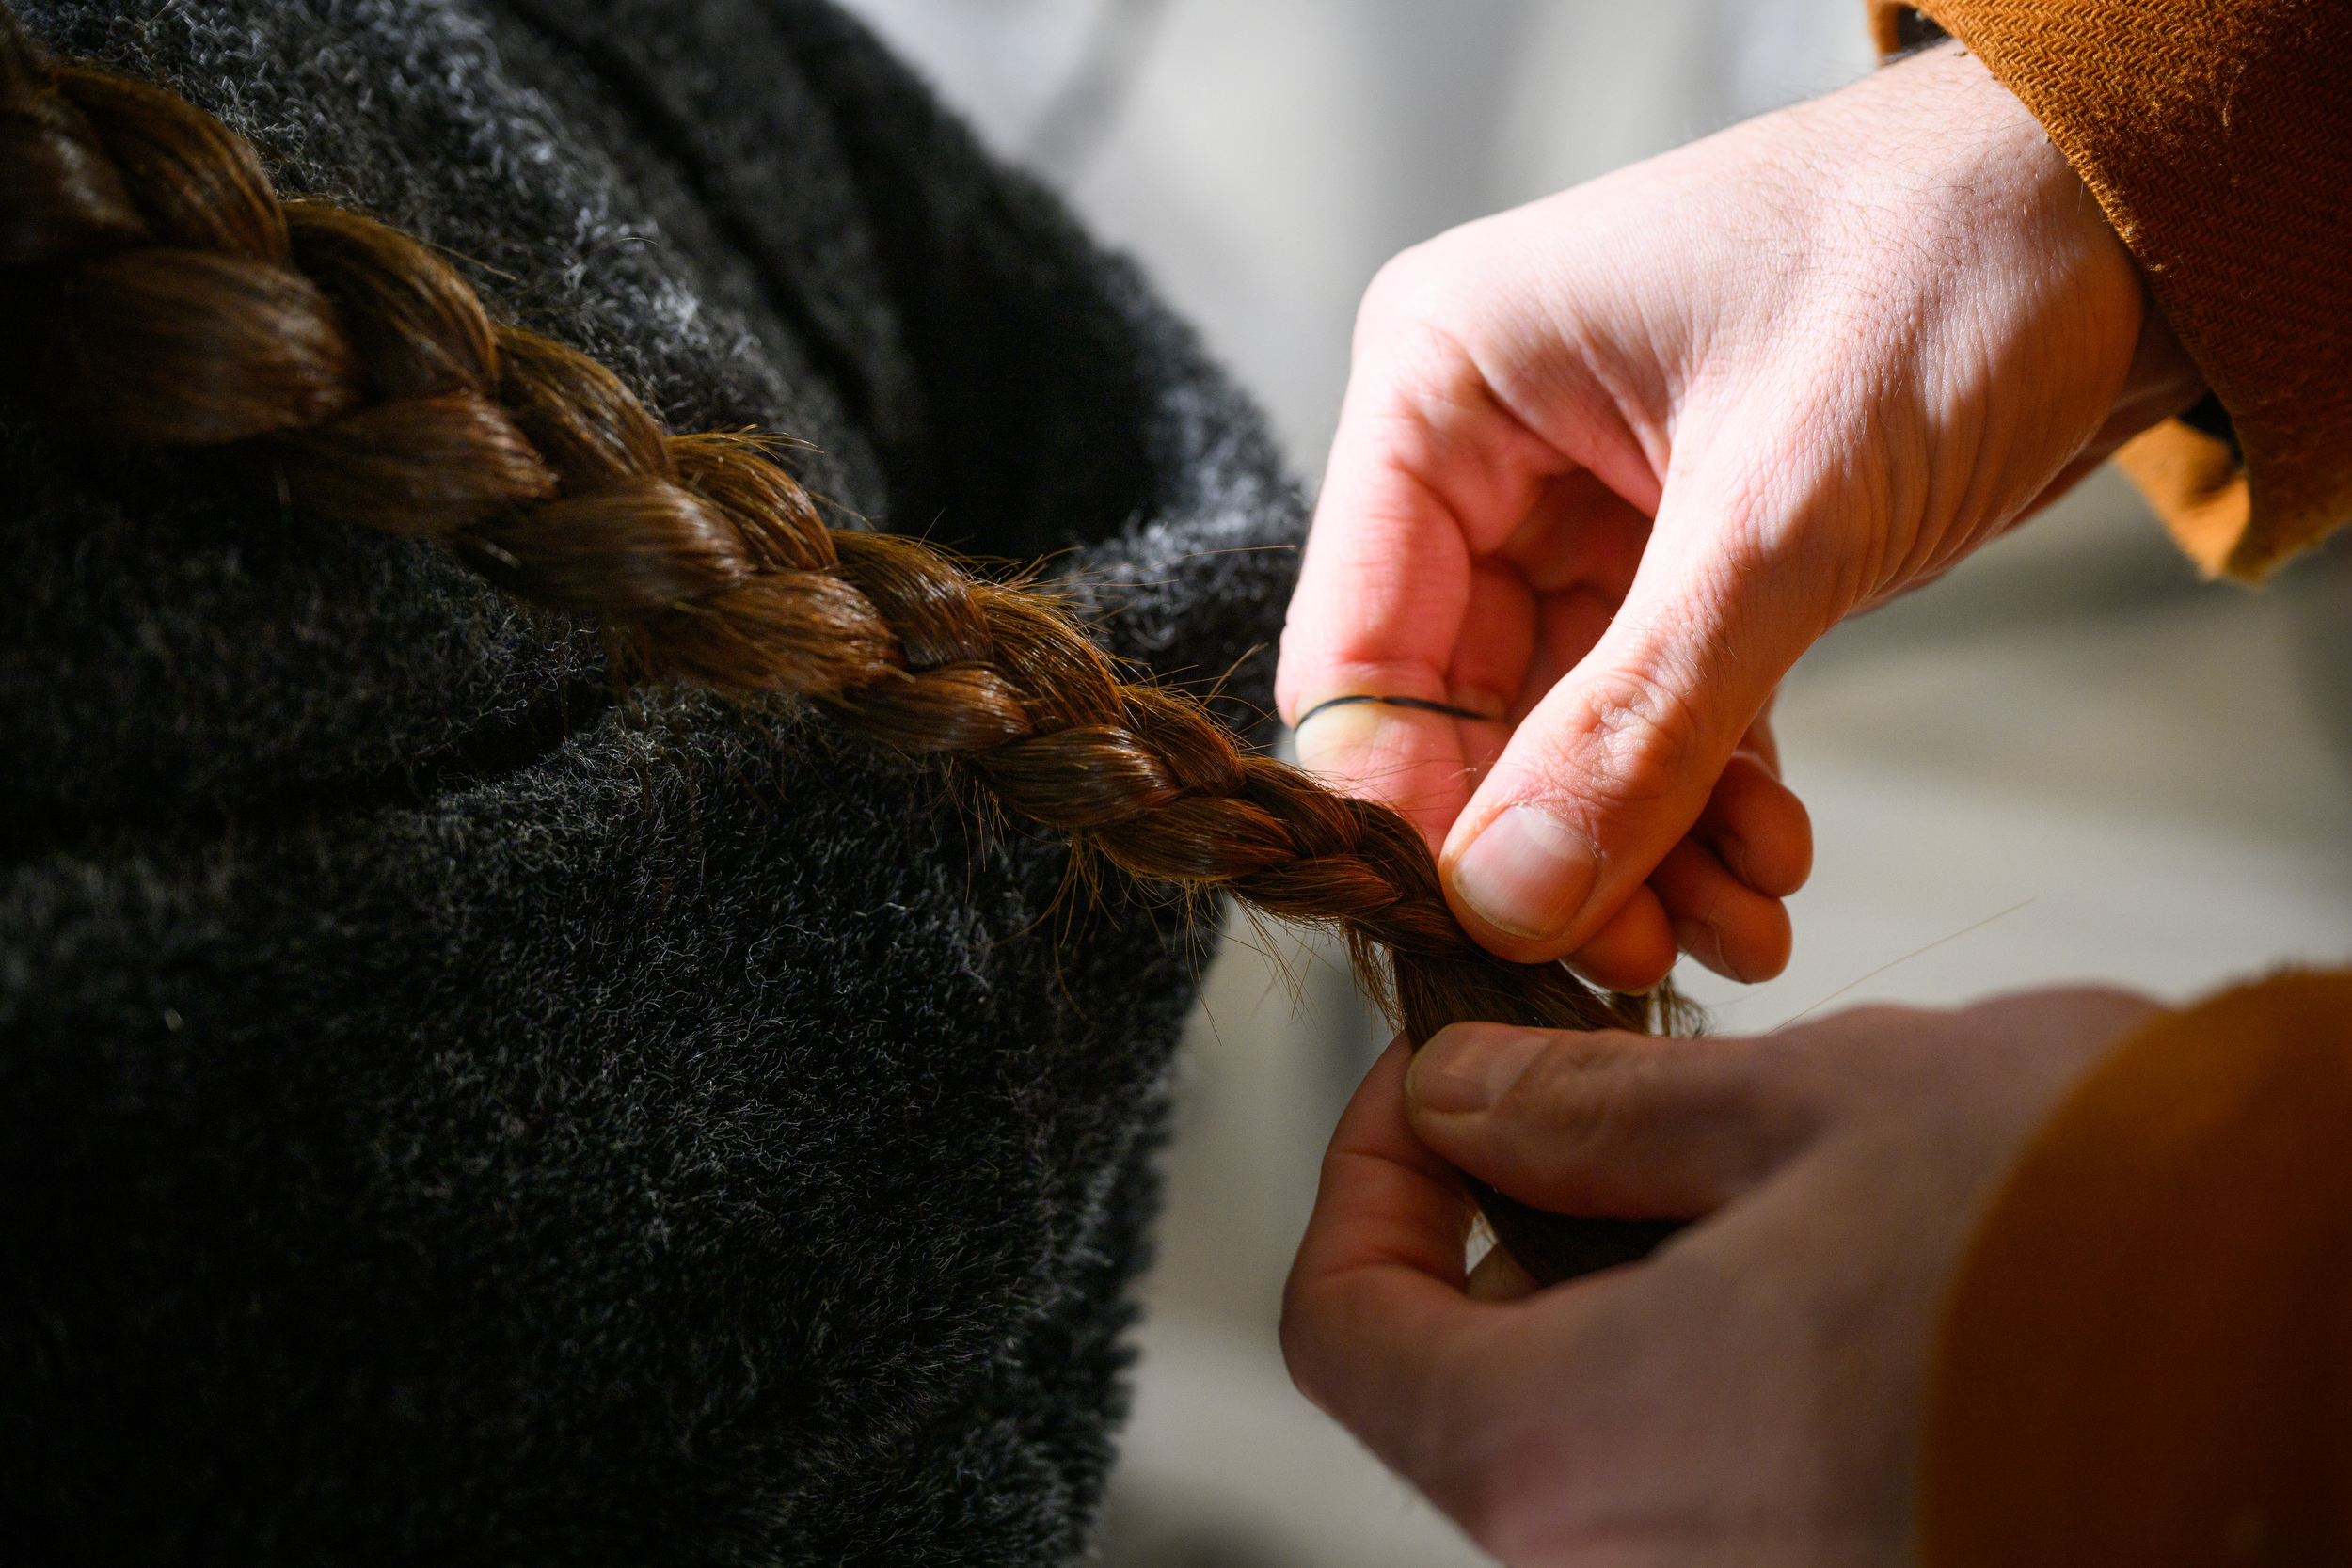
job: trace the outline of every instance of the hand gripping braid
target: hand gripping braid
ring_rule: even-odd
[[[493,321],[470,287],[424,245],[371,219],[315,201],[279,201],[250,146],[210,116],[160,88],[49,59],[0,6],[0,268],[23,323],[0,350],[0,382],[10,401],[96,442],[243,447],[275,466],[294,503],[326,519],[440,543],[516,598],[600,622],[622,677],[804,698],[850,733],[910,753],[955,758],[1010,811],[1065,833],[1135,876],[1231,894],[1260,911],[1343,934],[1360,976],[1417,1042],[1457,1019],[1574,1028],[1644,1028],[1656,1003],[1595,994],[1559,964],[1517,966],[1485,953],[1454,920],[1424,839],[1392,810],[1333,793],[1299,770],[1250,753],[1191,695],[1129,680],[1049,595],[981,579],[943,551],[905,537],[825,529],[806,492],[747,435],[670,436],[612,373],[575,350]],[[1565,1221],[1476,1190],[1502,1242],[1537,1278],[1555,1279],[1646,1253],[1669,1227],[1651,1221]]]

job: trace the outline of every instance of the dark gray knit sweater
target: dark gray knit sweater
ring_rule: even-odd
[[[1165,1073],[1206,934],[1148,895],[1064,898],[1065,849],[973,811],[941,777],[791,717],[756,721],[688,693],[613,701],[592,631],[521,614],[437,549],[286,515],[273,488],[215,460],[76,450],[15,422],[0,426],[0,1555],[9,1562],[1032,1563],[1078,1553],[1112,1453],[1127,1286],[1143,1258]],[[1263,704],[1282,599],[1301,514],[1255,419],[1123,266],[1093,250],[1049,198],[989,161],[856,26],[814,0],[13,0],[52,47],[167,82],[257,141],[284,190],[339,198],[447,247],[501,313],[596,354],[682,430],[755,423],[807,441],[792,461],[841,515],[1017,559],[1073,549],[1118,651]]]

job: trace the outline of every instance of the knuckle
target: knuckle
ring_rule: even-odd
[[[1460,334],[1477,318],[1482,308],[1480,281],[1485,270],[1479,253],[1450,235],[1440,235],[1395,254],[1375,275],[1359,302],[1353,341],[1359,368],[1372,359],[1422,367],[1452,365],[1466,357]]]
[[[1541,1150],[1547,1161],[1570,1165],[1618,1138],[1641,1114],[1630,1093],[1629,1073],[1620,1053],[1581,1035],[1564,1035],[1542,1053],[1503,1096],[1500,1107],[1523,1135],[1529,1148]]]
[[[1424,242],[1395,254],[1377,270],[1364,293],[1358,312],[1359,334],[1369,328],[1375,331],[1427,318],[1447,287],[1443,260],[1436,254],[1434,242]]]
[[[1578,750],[1585,754],[1561,758],[1560,776],[1578,781],[1590,804],[1605,809],[1652,804],[1667,799],[1693,779],[1703,742],[1702,725],[1692,701],[1665,680],[1640,673],[1617,671],[1598,675],[1586,689],[1590,722]]]

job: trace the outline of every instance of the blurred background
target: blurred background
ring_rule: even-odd
[[[1793,904],[1798,955],[1782,979],[1745,990],[1686,966],[1680,978],[1724,1031],[1761,1032],[1811,1008],[1881,999],[1939,1004],[2062,979],[2100,978],[2177,1000],[2292,958],[2342,963],[2352,948],[2352,558],[2341,549],[2297,563],[2262,594],[2198,584],[2130,490],[2111,471],[1931,589],[1834,632],[1791,675],[1777,715],[1788,771],[1817,823],[1817,873]],[[1410,243],[1851,80],[1872,65],[1860,0],[849,0],[1006,156],[1060,190],[1102,239],[1133,254],[1266,410],[1296,472],[1312,487],[1337,417],[1355,303],[1380,262]],[[1237,927],[1216,964],[1184,1059],[1160,1262],[1149,1282],[1136,1403],[1100,1549],[1114,1568],[1434,1568],[1486,1560],[1289,1387],[1274,1340],[1280,1288],[1332,1119],[1386,1037],[1330,953],[1293,933]]]

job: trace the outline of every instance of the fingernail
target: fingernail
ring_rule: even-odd
[[[1383,755],[1384,730],[1391,727],[1387,714],[1375,705],[1352,705],[1323,709],[1295,734],[1295,743],[1299,766],[1307,771],[1345,784],[1375,768]],[[1400,747],[1392,738],[1385,746],[1391,759]]]
[[[1597,879],[1597,860],[1584,837],[1539,808],[1514,805],[1488,824],[1455,863],[1451,879],[1455,894],[1489,923],[1514,935],[1540,939],[1557,936],[1581,909]]]
[[[1484,1025],[1451,1026],[1436,1035],[1419,1053],[1408,1072],[1407,1093],[1421,1108],[1448,1115],[1481,1112],[1497,1102],[1549,1043],[1549,1037],[1537,1032]]]

